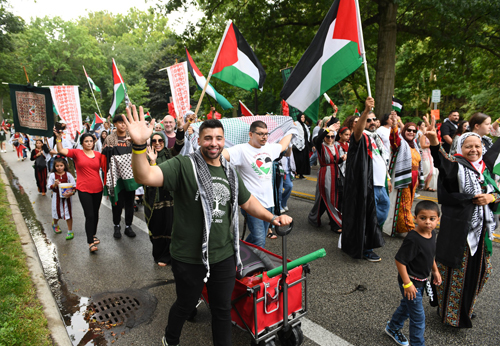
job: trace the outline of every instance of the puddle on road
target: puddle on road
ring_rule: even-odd
[[[89,298],[85,297],[80,297],[72,293],[68,290],[67,285],[63,282],[55,245],[50,242],[43,230],[43,227],[37,219],[28,196],[17,178],[6,164],[4,160],[0,158],[1,162],[18,203],[26,224],[30,232],[42,264],[45,276],[58,305],[69,335],[74,345],[82,346],[87,345],[103,346],[107,344],[106,340],[102,334],[98,333],[94,333],[94,329],[84,318],[88,308]]]

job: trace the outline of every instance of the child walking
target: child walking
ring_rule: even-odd
[[[386,326],[385,331],[398,345],[407,346],[408,342],[407,338],[402,334],[401,330],[406,320],[410,319],[409,329],[410,333],[410,341],[412,346],[424,346],[425,314],[422,302],[423,293],[429,276],[432,270],[435,285],[440,285],[442,281],[434,258],[436,246],[436,235],[434,230],[438,223],[440,215],[439,205],[431,201],[420,201],[415,208],[416,228],[408,233],[395,257],[396,265],[399,273],[398,280],[401,292],[403,296],[399,306]]]
[[[68,162],[64,159],[59,157],[54,160],[54,167],[48,179],[48,188],[52,190],[52,214],[53,220],[52,227],[55,233],[58,234],[62,232],[58,224],[59,219],[66,220],[68,231],[66,238],[66,240],[70,240],[74,238],[74,235],[72,231],[72,197],[76,190],[67,190],[64,194],[64,198],[61,198],[59,191],[59,184],[66,183],[70,183],[75,184],[75,179],[68,171]]]

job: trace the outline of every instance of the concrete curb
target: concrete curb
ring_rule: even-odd
[[[22,248],[27,258],[26,260],[38,298],[42,302],[43,309],[54,344],[60,346],[71,346],[72,343],[68,334],[57,304],[55,299],[45,278],[43,268],[37,250],[18,205],[18,204],[2,165],[0,165],[0,175],[5,185],[9,204],[12,212],[12,216],[17,228],[21,241]]]

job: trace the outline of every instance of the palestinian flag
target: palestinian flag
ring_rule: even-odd
[[[360,19],[357,14],[356,0],[335,0],[312,42],[293,70],[282,90],[280,95],[288,104],[297,108],[315,122],[318,118],[320,97],[332,87],[355,71],[362,63],[362,40],[360,26]]]
[[[193,78],[196,82],[200,90],[204,90],[203,89],[206,83],[206,79],[197,67],[189,53],[186,47],[187,63],[188,70]],[[218,102],[224,111],[225,110],[233,108],[233,106],[221,95],[214,89],[210,83],[209,83],[206,90],[206,93]]]
[[[497,175],[500,175],[500,140],[497,140],[492,146],[483,156],[483,160],[486,165],[490,173]]]
[[[403,105],[402,101],[393,97],[392,100],[392,109],[399,113],[400,112],[402,111]]]
[[[104,175],[104,195],[109,197],[110,201],[114,205],[118,202],[119,194],[122,190],[129,191],[134,191],[141,186],[134,179],[132,168],[132,146],[109,146],[102,149],[101,165]]]
[[[88,75],[83,65],[82,66],[87,79],[88,83],[90,87],[90,88],[98,92],[101,92],[100,88],[98,87]]]
[[[286,101],[282,100],[281,102],[282,106],[282,114],[285,116],[289,116],[289,112],[290,114],[288,103],[287,105]]]
[[[239,100],[238,114],[239,118],[241,116],[254,116],[254,114],[243,104],[241,100]]]
[[[100,125],[104,123],[104,121],[96,112],[93,121],[91,125],[90,131],[94,131],[98,129]]]
[[[125,84],[121,75],[116,65],[114,58],[112,60],[112,72],[114,88],[113,89],[113,98],[111,107],[109,113],[112,117],[115,113],[122,100],[123,102],[124,99],[127,107],[130,102],[127,94],[127,90]]]
[[[257,57],[237,28],[231,21],[227,26],[222,39],[212,67],[212,76],[234,86],[247,90],[258,89],[262,91],[266,75],[264,70]]]
[[[151,117],[149,112],[146,113],[144,119],[145,117],[145,120],[152,118]]]

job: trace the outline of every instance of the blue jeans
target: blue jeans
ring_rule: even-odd
[[[399,285],[403,298],[402,298],[399,306],[394,313],[388,326],[393,330],[400,330],[404,325],[405,322],[409,317],[410,321],[409,327],[410,335],[410,344],[413,346],[425,346],[424,334],[425,328],[425,312],[422,303],[423,292],[425,287],[417,288],[417,292],[416,297],[412,300],[408,300],[404,295],[404,290],[401,284]]]
[[[378,226],[382,227],[387,218],[390,208],[390,199],[387,192],[386,188],[383,186],[374,186],[374,191],[376,210]]]
[[[241,210],[242,215],[247,217],[247,225],[250,233],[245,240],[245,241],[258,246],[264,248],[267,234],[269,226],[269,222],[265,222],[248,214],[242,209]],[[272,213],[273,207],[265,208]]]
[[[281,180],[279,189],[280,203],[280,208],[282,209],[285,207],[287,207],[287,203],[292,191],[293,185],[291,178],[291,173],[287,173]]]
[[[316,165],[317,163],[317,159],[318,157],[316,149],[315,151],[314,149],[313,153],[310,158],[310,166]]]

